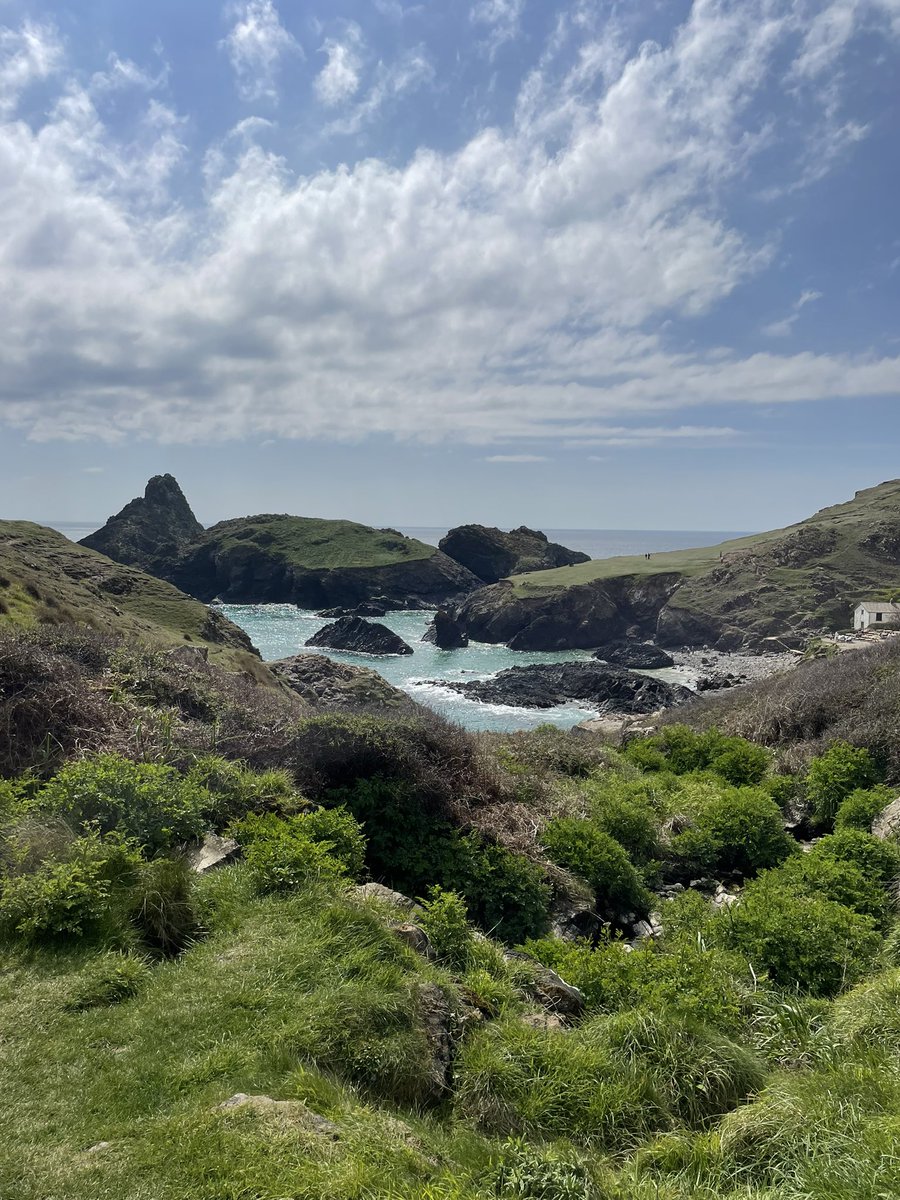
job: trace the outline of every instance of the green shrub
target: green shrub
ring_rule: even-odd
[[[409,782],[379,778],[357,779],[352,785],[330,793],[329,803],[345,807],[362,826],[366,842],[366,864],[373,877],[386,880],[390,885],[410,894],[423,893],[434,881],[445,881],[450,863],[459,853],[457,836],[450,822],[437,816],[425,806]]]
[[[884,885],[892,883],[900,874],[900,846],[893,840],[881,840],[863,831],[851,829],[842,829],[834,834],[820,839],[808,853],[813,860],[826,859],[838,864],[850,864],[858,867],[868,879],[878,881]]]
[[[780,869],[778,874],[783,884],[798,895],[826,897],[871,918],[881,927],[887,924],[891,909],[890,900],[883,885],[879,880],[868,877],[852,862],[838,860],[825,854],[813,853],[797,855]]]
[[[423,911],[419,921],[425,931],[438,958],[452,967],[463,968],[467,965],[471,952],[473,940],[467,917],[467,909],[464,901],[457,893],[443,890],[438,884],[429,890],[429,897],[421,902]]]
[[[486,842],[475,833],[459,839],[455,861],[444,873],[443,883],[463,895],[471,919],[488,932],[505,942],[515,944],[528,937],[540,935],[547,927],[550,891],[544,871],[535,863],[498,845]]]
[[[624,755],[643,770],[668,770],[680,775],[700,771],[711,771],[733,785],[742,786],[760,783],[768,773],[771,761],[768,751],[742,738],[726,735],[715,729],[697,732],[684,725],[673,725],[648,738],[634,740],[628,744]]]
[[[668,1012],[687,1019],[696,1019],[722,1030],[732,1032],[742,1023],[742,1009],[751,981],[743,961],[737,956],[720,949],[706,949],[694,939],[662,952],[658,946],[645,943],[632,950],[626,943],[608,940],[594,947],[587,943],[548,938],[525,943],[525,950],[583,992],[589,1012],[613,1013],[637,1008],[662,1014]]]
[[[620,844],[590,821],[573,818],[561,818],[548,823],[542,834],[542,842],[553,860],[585,879],[595,892],[598,908],[606,914],[616,916],[628,912],[645,914],[649,911],[651,900],[625,850]]]
[[[660,850],[656,817],[648,803],[618,795],[599,793],[592,804],[592,818],[598,829],[607,834],[623,847],[634,863],[645,864],[656,858]]]
[[[838,902],[815,895],[798,895],[779,870],[765,873],[746,888],[741,903],[715,917],[708,927],[711,936],[724,946],[745,956],[756,973],[766,972],[772,982],[787,989],[798,989],[816,996],[832,996],[858,981],[874,962],[881,942],[874,921],[851,910]]]
[[[870,789],[858,788],[853,791],[840,802],[835,819],[835,830],[856,829],[870,834],[875,818],[896,798],[896,790],[881,785]]]
[[[283,847],[286,858],[292,857],[294,841],[318,843],[341,865],[343,872],[356,879],[362,874],[365,854],[365,843],[359,823],[343,808],[319,810],[285,818],[271,814],[251,814],[230,827],[230,831],[242,846],[249,849],[264,843]]]
[[[60,857],[34,856],[34,840],[42,831],[32,827],[7,844],[6,851],[10,859],[6,874],[0,883],[0,935],[34,941],[68,935],[119,938],[127,928],[128,898],[138,879],[141,865],[137,850],[117,834],[101,835],[95,831],[71,840],[60,839],[57,848]]]
[[[146,848],[159,849],[196,838],[204,829],[205,792],[187,781],[172,768],[154,763],[137,763],[113,754],[106,754],[66,765],[39,794],[38,803],[42,809],[83,827],[95,823],[102,832],[118,831]]]
[[[194,894],[195,877],[186,859],[182,857],[161,857],[142,865],[131,899],[129,917],[139,932],[143,944],[151,951],[166,956],[175,955],[190,945],[199,930],[198,908]]]
[[[137,994],[150,975],[150,965],[146,957],[133,953],[109,952],[92,961],[79,977],[72,993],[65,1005],[70,1011],[82,1011],[90,1008],[110,1006],[121,1002]]]
[[[877,783],[879,774],[876,764],[867,750],[854,747],[845,742],[837,741],[810,763],[806,778],[806,793],[814,818],[819,825],[829,825],[835,818],[841,803],[856,790],[870,788]]]
[[[710,870],[739,872],[748,875],[783,862],[795,849],[795,844],[784,830],[781,811],[764,789],[726,787],[704,804],[696,816],[694,826],[672,839],[671,848],[672,856],[683,862],[689,873],[703,873]]]
[[[835,1002],[832,1012],[831,1023],[832,1030],[839,1043],[856,1047],[874,1047],[896,1058],[900,1047],[900,970],[895,969],[878,975],[853,989]]]
[[[251,844],[245,855],[249,873],[255,889],[261,894],[290,892],[314,881],[328,883],[337,881],[345,877],[344,865],[331,855],[326,844],[318,843],[299,835],[277,839],[261,839]]]
[[[210,823],[219,829],[251,812],[272,812],[283,814],[295,811],[304,803],[293,785],[289,772],[277,770],[255,772],[241,763],[210,755],[198,758],[185,776],[189,787],[206,793],[205,816]]]

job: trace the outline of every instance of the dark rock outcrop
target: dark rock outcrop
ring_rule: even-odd
[[[423,636],[422,641],[434,643],[439,649],[448,650],[466,648],[470,642],[462,625],[446,610],[440,608]]]
[[[653,644],[638,642],[622,642],[601,648],[593,655],[597,659],[618,666],[634,670],[652,670],[674,667],[674,660],[671,655]]]
[[[412,655],[414,650],[396,634],[385,626],[359,617],[343,617],[321,629],[306,641],[306,645],[310,646],[348,651],[360,654],[379,655]]]
[[[439,542],[439,549],[465,567],[485,583],[494,583],[510,575],[571,565],[591,561],[588,555],[549,541],[544,533],[522,526],[507,533],[497,528],[474,524],[455,527]]]
[[[549,664],[537,664],[507,669],[488,679],[463,682],[442,681],[442,685],[477,701],[529,708],[547,708],[573,700],[587,702],[601,712],[648,713],[677,704],[691,697],[692,693],[684,688],[673,686],[652,677],[593,661]]]
[[[375,671],[336,661],[324,655],[309,653],[296,656],[268,664],[272,673],[314,708],[353,711],[389,710],[395,712],[411,710],[416,707],[411,698],[400,689],[394,687]]]
[[[384,617],[389,610],[383,604],[372,602],[365,602],[350,608],[339,606],[320,611],[317,615],[325,619],[334,620],[344,617],[355,616],[370,618]]]
[[[178,559],[186,547],[204,533],[203,527],[195,517],[180,487],[172,475],[167,474],[150,478],[143,496],[134,499],[100,529],[81,540],[81,544],[125,565],[136,566],[154,575],[169,579],[171,565]]]

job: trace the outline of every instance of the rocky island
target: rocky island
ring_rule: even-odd
[[[688,689],[672,685],[653,677],[598,662],[571,662],[567,663],[536,664],[506,669],[487,679],[464,682],[442,682],[441,686],[447,687],[471,699],[486,703],[543,709],[573,701],[584,701],[601,713],[648,714],[688,700],[693,695]]]
[[[266,514],[223,521],[205,530],[196,520],[177,482],[170,475],[151,478],[143,497],[134,500],[81,543],[121,562],[139,566],[207,603],[217,597],[235,603],[293,603],[309,609],[354,608],[378,598],[386,606],[415,608],[440,605],[478,588],[480,581],[468,570],[436,548],[391,529],[378,529],[353,522],[276,514]]]
[[[498,528],[469,523],[452,529],[439,541],[439,549],[469,570],[484,583],[494,583],[507,576],[589,562],[590,558],[587,554],[550,542],[545,533],[523,526],[506,533]]]

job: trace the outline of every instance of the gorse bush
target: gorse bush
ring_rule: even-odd
[[[250,817],[233,827],[236,835],[244,844],[247,869],[255,889],[260,893],[284,893],[299,889],[313,881],[333,883],[347,877],[347,865],[331,841],[312,838],[305,817],[296,817],[284,819],[269,815]],[[348,821],[352,821],[348,814],[336,814],[335,827],[344,816],[344,833],[349,835]],[[358,852],[359,846],[350,843],[349,854],[354,857]]]
[[[142,866],[137,849],[116,834],[101,835],[96,830],[76,838],[62,834],[53,838],[55,854],[35,853],[35,846],[47,846],[46,830],[35,824],[16,832],[7,842],[5,872],[0,884],[0,935],[38,941],[69,935],[119,939],[126,936],[133,893],[138,883]]]
[[[598,908],[606,914],[614,916],[629,912],[645,914],[649,911],[651,900],[625,850],[617,841],[590,821],[573,818],[562,818],[548,823],[542,834],[542,842],[554,861],[585,879],[594,891]]]
[[[747,874],[778,865],[796,850],[796,845],[784,831],[782,813],[764,789],[725,787],[704,802],[696,815],[694,825],[672,840],[671,853],[674,858],[683,862],[689,874],[713,871],[736,871]]]
[[[625,749],[625,757],[644,771],[667,770],[679,775],[700,771],[710,771],[737,787],[760,783],[770,770],[771,757],[764,748],[738,737],[728,736],[715,729],[699,733],[684,725],[671,725],[657,735],[632,740]]]
[[[488,842],[474,833],[460,839],[457,844],[460,851],[445,875],[444,883],[463,895],[471,919],[498,939],[513,944],[542,933],[547,927],[550,890],[544,871],[535,863],[496,844]]]
[[[858,789],[868,789],[879,781],[879,770],[870,753],[865,749],[852,746],[846,742],[838,741],[831,745],[825,752],[810,763],[806,777],[806,794],[814,818],[819,825],[827,826],[834,821],[841,803]]]
[[[283,814],[295,811],[304,804],[286,770],[253,771],[241,762],[232,762],[218,756],[204,755],[192,763],[186,775],[186,786],[208,795],[204,814],[211,824],[220,827],[251,812],[272,812]]]
[[[622,846],[635,864],[643,865],[655,859],[660,851],[658,828],[658,818],[647,800],[637,796],[629,797],[598,788],[591,792],[592,799],[591,812],[593,822],[599,830],[611,837]]]
[[[896,798],[896,791],[882,785],[871,788],[857,788],[841,801],[837,810],[835,820],[835,830],[855,829],[870,833],[875,818]]]
[[[37,804],[44,812],[61,817],[80,827],[96,824],[102,832],[118,831],[152,851],[196,838],[204,829],[205,792],[183,777],[173,768],[154,763],[137,763],[114,754],[106,754],[65,765],[38,795]]]
[[[707,928],[711,937],[720,944],[743,955],[757,974],[766,973],[772,982],[787,989],[798,989],[816,996],[830,997],[859,981],[874,963],[880,944],[880,939],[873,918],[855,912],[837,901],[815,894],[799,894],[781,870],[767,871],[746,888],[741,903],[717,915]]]
[[[350,877],[357,878],[362,874],[365,862],[366,843],[360,825],[348,811],[342,808],[322,809],[285,818],[270,814],[250,814],[230,827],[230,831],[243,846],[248,847],[265,842],[284,846],[287,854],[295,841],[307,841],[322,845]]]

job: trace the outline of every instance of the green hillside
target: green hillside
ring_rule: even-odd
[[[226,554],[245,545],[257,546],[270,554],[309,570],[382,567],[430,558],[438,553],[436,548],[392,530],[380,530],[350,521],[280,515],[262,515],[229,520],[213,526],[200,540],[214,542],[219,553]]]
[[[460,613],[470,637],[490,641],[506,641],[516,649],[559,649],[598,646],[634,630],[670,646],[716,644],[720,649],[763,645],[774,638],[799,647],[819,633],[851,628],[852,611],[859,601],[900,590],[900,479],[859,492],[851,501],[821,510],[810,519],[779,529],[705,547],[641,556],[610,558],[568,567],[516,576],[467,599]]]
[[[33,523],[0,521],[0,622],[24,627],[75,624],[159,646],[192,645],[206,648],[223,665],[259,671],[262,667],[245,634],[227,620],[169,584],[132,567],[123,566],[73,542],[54,530]]]

